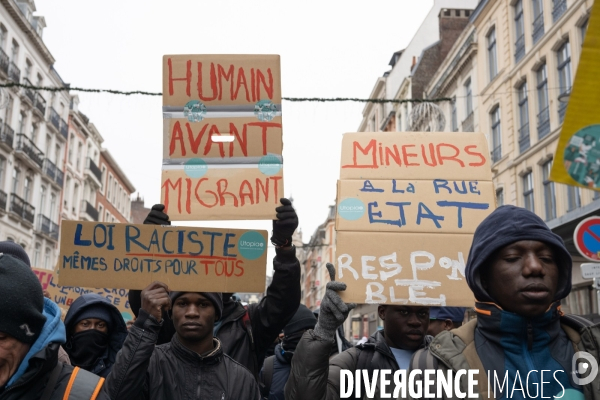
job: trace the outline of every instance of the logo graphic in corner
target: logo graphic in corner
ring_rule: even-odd
[[[355,198],[347,198],[340,202],[338,206],[338,212],[341,218],[352,221],[360,219],[364,215],[365,211],[365,207],[364,203],[360,200]]]
[[[258,232],[254,231],[250,231],[243,234],[240,238],[238,242],[238,246],[240,254],[245,258],[249,260],[253,260],[257,259],[262,256],[267,249],[267,245],[265,240],[263,236]]]
[[[598,363],[596,359],[589,353],[583,351],[579,351],[573,355],[571,368],[573,377],[573,381],[577,384],[581,386],[585,385],[593,381],[596,377],[598,373]],[[583,375],[588,375],[584,377]]]
[[[26,324],[22,324],[19,328],[26,331],[25,332],[26,336],[33,336],[36,334],[32,332],[31,331],[28,325]]]
[[[189,177],[194,178],[199,178],[205,175],[206,171],[207,171],[208,167],[205,161],[200,158],[192,158],[185,163],[184,167],[184,171]]]
[[[280,160],[277,156],[270,154],[262,157],[259,161],[258,167],[260,171],[264,174],[268,176],[276,175],[282,168],[282,164]]]

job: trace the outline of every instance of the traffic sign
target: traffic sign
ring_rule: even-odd
[[[600,263],[584,263],[582,264],[581,265],[581,273],[583,278],[586,279],[600,278]]]
[[[591,261],[600,261],[600,217],[593,216],[595,217],[590,217],[580,222],[575,229],[574,234],[574,242],[577,249],[582,256]]]

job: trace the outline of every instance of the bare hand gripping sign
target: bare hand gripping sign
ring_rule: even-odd
[[[336,227],[337,233],[336,251],[339,279],[349,286],[342,296],[345,301],[359,303],[412,304],[454,306],[472,306],[473,298],[465,279],[465,265],[474,232],[478,225],[495,207],[495,198],[486,139],[481,133],[385,133],[345,133],[342,143],[341,178],[338,183]]]
[[[265,285],[267,245],[267,232],[250,230],[119,224],[73,221],[64,221],[61,225],[61,251],[58,263],[60,285],[71,286],[142,289],[155,280],[165,282],[171,290],[187,291],[234,292],[263,292]]]
[[[162,201],[171,220],[274,219],[274,210],[283,194],[281,94],[279,55],[165,55],[163,59],[163,141]]]

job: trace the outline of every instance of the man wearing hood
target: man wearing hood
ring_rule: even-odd
[[[44,297],[40,282],[30,267],[17,258],[5,253],[0,253],[0,330],[0,400],[42,399],[49,400],[72,399],[69,395],[82,399],[94,399],[105,400],[109,398],[99,393],[104,380],[90,373],[59,362],[58,355],[60,345],[65,342],[65,328],[60,318],[61,312],[58,306],[50,300]]]
[[[76,299],[72,304],[65,318],[65,323],[67,335],[67,341],[64,347],[70,358],[72,364],[102,377],[107,377],[110,372],[115,361],[116,355],[121,348],[127,335],[127,330],[125,322],[118,309],[105,298],[95,293],[87,293]]]
[[[301,304],[293,317],[283,329],[284,336],[282,342],[275,345],[274,355],[266,358],[263,365],[260,375],[261,392],[264,398],[270,400],[285,400],[284,389],[290,373],[291,362],[298,343],[306,330],[314,328],[317,320],[314,314],[305,305]]]
[[[417,349],[425,348],[432,338],[426,335],[429,322],[429,308],[424,306],[378,305],[378,314],[384,324],[384,329],[373,333],[367,342],[342,352],[330,359],[336,331],[356,305],[343,302],[338,292],[346,290],[346,284],[335,280],[335,272],[333,264],[326,264],[332,282],[327,283],[326,292],[322,301],[318,320],[315,328],[304,333],[296,349],[289,378],[285,387],[285,400],[336,400],[341,398],[341,370],[349,370],[354,377],[356,370],[366,370],[371,377],[375,370],[388,370],[392,372],[408,369],[411,357]],[[379,379],[371,394],[363,385],[359,396],[353,392],[354,397],[364,399],[383,398]],[[392,386],[385,389],[388,394],[393,393],[394,385],[392,380]]]
[[[552,232],[537,215],[525,209],[512,206],[501,206],[481,222],[475,233],[465,271],[468,285],[475,294],[477,318],[452,331],[443,331],[433,340],[428,350],[418,351],[411,362],[411,369],[437,369],[444,372],[471,369],[480,370],[474,392],[486,399],[489,394],[498,399],[552,398],[579,399],[600,399],[600,380],[598,376],[590,383],[580,386],[578,376],[573,369],[575,352],[588,351],[598,361],[598,347],[589,345],[597,342],[599,327],[574,316],[564,316],[560,308],[560,300],[565,298],[571,290],[571,257],[560,237]],[[466,378],[461,382],[462,390],[469,386]],[[444,399],[453,397],[442,392]],[[433,387],[429,391],[437,394],[437,389]]]
[[[221,318],[223,305],[220,293],[194,292],[169,292],[168,288],[163,282],[154,282],[142,291],[142,305],[137,318],[129,333],[103,388],[112,400],[157,400],[186,399],[190,400],[213,399],[259,400],[259,391],[257,382],[248,370],[225,354],[220,341],[213,334],[214,323]],[[176,332],[169,343],[155,346],[163,320],[163,310],[170,310],[171,318]]]
[[[276,256],[273,260],[273,277],[264,297],[256,304],[251,304],[246,307],[231,297],[233,293],[222,293],[223,307],[222,319],[215,324],[214,335],[220,339],[224,352],[250,370],[257,379],[267,351],[296,311],[300,303],[301,292],[300,283],[300,265],[296,255],[296,249],[292,242],[292,236],[298,225],[298,217],[289,199],[281,198],[281,205],[275,209],[277,219],[273,221],[273,228],[271,240],[275,247]],[[169,216],[163,212],[164,205],[154,205],[143,224],[170,225]],[[173,324],[165,313],[165,321],[159,334],[158,343],[169,343],[174,332]],[[132,312],[137,313],[141,303],[140,291],[129,290],[129,299]]]

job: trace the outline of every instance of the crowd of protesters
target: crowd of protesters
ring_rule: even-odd
[[[582,351],[599,360],[600,328],[583,318],[562,313],[560,303],[571,291],[572,259],[563,242],[538,216],[524,209],[505,205],[491,213],[476,230],[465,270],[467,282],[474,295],[476,318],[467,321],[465,309],[410,304],[377,306],[384,327],[353,346],[345,339],[342,325],[356,304],[345,303],[340,296],[347,286],[335,280],[336,270],[328,263],[330,279],[317,313],[300,304],[300,266],[291,238],[298,225],[298,217],[289,199],[281,199],[271,238],[276,249],[272,281],[260,303],[244,305],[231,293],[173,291],[163,282],[154,282],[141,291],[129,291],[129,300],[136,320],[126,324],[117,308],[98,294],[84,294],[73,302],[62,322],[60,308],[45,296],[23,248],[11,242],[0,242],[0,400],[15,399],[65,400],[70,399],[154,399],[325,400],[341,398],[341,370],[364,371],[369,377],[377,370],[401,371],[432,370],[447,372],[474,369],[506,378],[511,382],[535,372],[535,377],[527,385],[544,384],[543,372],[540,380],[536,371],[549,371],[556,378],[547,382],[546,395],[568,399],[600,399],[600,376],[582,384],[573,358]],[[162,205],[154,206],[145,220],[146,224],[171,225]],[[378,384],[372,392],[357,389],[352,398],[389,398]],[[513,393],[505,385],[494,398],[527,398],[525,391]],[[482,398],[492,398],[484,377],[475,388]],[[434,388],[437,398],[453,398]],[[459,383],[466,388],[465,374]]]

